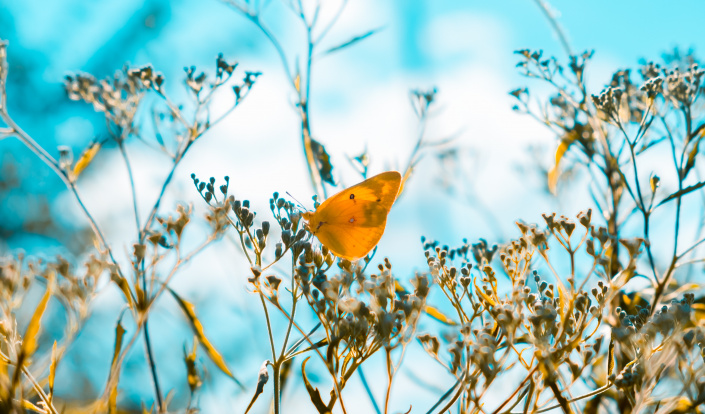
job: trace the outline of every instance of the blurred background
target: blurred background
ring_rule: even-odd
[[[539,222],[541,213],[555,211],[570,217],[592,205],[588,198],[549,196],[543,171],[551,165],[556,138],[534,120],[511,111],[515,100],[507,92],[530,83],[517,73],[515,49],[538,49],[565,62],[566,54],[541,8],[534,1],[486,2],[434,0],[356,0],[349,3],[321,47],[323,51],[375,29],[374,34],[352,46],[316,59],[311,76],[310,108],[312,134],[331,155],[335,179],[347,186],[362,180],[348,160],[366,151],[370,157],[370,174],[406,167],[421,130],[410,101],[410,90],[438,90],[423,136],[430,141],[451,141],[424,151],[400,201],[393,208],[376,258],[390,257],[398,278],[405,280],[426,267],[420,241],[421,235],[452,245],[483,238],[493,245],[518,235],[514,221]],[[246,101],[198,142],[178,169],[163,205],[163,214],[173,212],[177,201],[193,203],[198,221],[206,209],[190,178],[191,172],[202,178],[230,176],[230,189],[239,199],[249,199],[261,219],[268,219],[268,201],[273,191],[289,192],[311,209],[313,191],[303,156],[295,97],[275,49],[252,22],[223,2],[178,0],[22,1],[0,0],[0,38],[9,41],[8,108],[14,119],[56,159],[58,145],[70,146],[77,155],[94,139],[107,136],[104,117],[85,104],[68,100],[62,83],[65,75],[83,71],[103,79],[126,65],[151,65],[166,78],[165,88],[174,99],[188,99],[183,87],[184,67],[194,66],[213,75],[217,54],[239,62],[242,69],[263,72]],[[588,69],[588,85],[598,94],[616,69],[633,66],[641,59],[658,61],[663,53],[704,49],[701,22],[705,4],[694,0],[659,6],[634,0],[578,2],[562,0],[550,4],[575,53],[596,50]],[[22,252],[47,258],[60,254],[78,263],[92,247],[90,230],[75,201],[55,174],[15,139],[0,140],[0,254]],[[267,358],[262,314],[255,296],[245,291],[248,267],[237,246],[226,238],[193,261],[172,283],[173,288],[195,304],[206,331],[238,378],[253,390],[260,364]],[[77,403],[94,399],[103,389],[112,353],[115,322],[124,304],[116,288],[106,282],[93,306],[91,317],[59,367],[57,395]],[[78,185],[87,203],[122,262],[135,239],[129,181],[116,147],[107,145],[83,174]],[[187,389],[182,344],[192,340],[191,330],[171,299],[165,298],[151,314],[150,325],[163,391],[175,391],[174,407],[185,404]],[[392,400],[426,408],[454,382],[418,349],[411,351]],[[153,204],[170,165],[168,158],[138,140],[127,144],[135,170],[137,197],[145,212]],[[281,42],[291,64],[306,59],[305,29],[283,0],[270,2],[261,17]],[[154,400],[143,347],[135,346],[125,366],[120,385],[120,406],[136,410]],[[207,379],[199,402],[204,413],[240,411],[250,399],[204,358]],[[311,408],[300,381],[292,381],[283,399],[305,411]],[[356,396],[356,412],[372,410],[357,380],[345,392]],[[224,92],[214,98],[213,113],[227,112],[233,97]],[[331,20],[341,1],[322,1],[321,20]],[[366,371],[373,389],[385,383],[383,372]],[[263,399],[255,408],[264,413],[270,408]]]

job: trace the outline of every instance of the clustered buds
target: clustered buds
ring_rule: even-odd
[[[142,68],[132,69],[125,68],[111,76],[100,81],[89,74],[83,74],[67,75],[65,79],[65,89],[69,99],[83,101],[92,105],[96,111],[104,113],[106,117],[114,126],[122,131],[130,131],[134,129],[133,122],[139,105],[146,91],[153,89],[158,90],[164,81],[162,75],[154,72],[151,67],[147,66]]]
[[[651,307],[647,305],[646,307],[636,306],[637,313],[631,315],[619,306],[615,310],[618,317],[619,325],[613,329],[613,337],[620,342],[640,344],[639,346],[643,347],[655,341],[659,335],[665,338],[686,326],[691,319],[692,305],[694,301],[693,293],[688,293],[680,300],[672,300],[670,306],[664,305],[652,313]]]
[[[697,63],[693,63],[688,69],[683,72],[676,68],[668,72],[667,76],[665,77],[664,94],[668,97],[672,104],[678,108],[686,106],[692,105],[702,90],[702,78],[705,70],[699,67]]]
[[[620,110],[622,103],[622,96],[624,91],[618,87],[609,86],[598,95],[593,95],[592,100],[596,108],[604,114],[606,118],[616,123],[620,123]]]
[[[26,309],[26,298],[30,291],[47,293],[59,300],[62,304],[61,310],[65,313],[65,333],[69,335],[76,334],[89,314],[91,303],[96,294],[96,288],[100,278],[112,266],[105,256],[91,254],[84,263],[84,271],[79,271],[67,260],[59,255],[51,261],[39,260],[27,260],[22,253],[14,257],[0,257],[0,300],[4,304],[0,309],[0,345],[15,358],[20,349],[25,333],[25,327],[18,328],[18,315],[22,315]],[[31,352],[37,351],[35,347]]]

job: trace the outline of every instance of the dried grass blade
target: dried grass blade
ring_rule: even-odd
[[[608,376],[607,383],[609,383],[609,378],[612,374],[613,373],[615,364],[614,359],[614,350],[615,346],[614,344],[614,340],[613,337],[610,341],[608,352],[608,367],[607,374]]]
[[[353,45],[373,35],[382,30],[381,26],[380,28],[373,29],[368,31],[363,34],[353,37],[347,41],[339,45],[333,47],[325,51],[324,54],[328,54],[336,52]]]
[[[425,306],[424,311],[432,318],[446,325],[453,326],[457,325],[457,323],[449,317],[444,314],[438,309],[434,307],[430,306]]]
[[[116,407],[118,379],[113,377],[118,371],[117,366],[122,345],[123,338],[126,331],[122,326],[119,320],[118,321],[115,330],[116,334],[113,357],[111,362],[110,377],[108,381],[109,392],[108,411],[110,414],[117,413],[117,405]]]
[[[240,381],[236,378],[227,366],[224,359],[218,350],[213,345],[206,336],[202,325],[195,312],[195,308],[193,304],[183,299],[170,288],[167,287],[168,290],[176,300],[186,316],[198,340],[204,348],[210,359],[215,363],[218,368],[236,382],[237,385],[243,389],[245,388]]]
[[[103,143],[99,142],[93,142],[89,147],[84,150],[82,154],[78,160],[75,164],[72,172],[74,179],[78,177],[84,169],[88,166],[100,149]]]
[[[57,349],[57,341],[55,340],[53,344],[52,352],[51,357],[50,371],[48,379],[49,389],[48,401],[51,405],[53,399],[54,393],[54,384],[57,364],[58,364],[57,358],[58,354]]]
[[[31,356],[36,351],[37,345],[37,335],[41,326],[41,319],[46,309],[50,297],[52,293],[52,284],[49,283],[43,297],[37,306],[25,332],[22,345],[21,352],[25,358]],[[17,366],[19,370],[21,367]]]
[[[328,414],[330,411],[329,407],[324,403],[320,395],[318,388],[314,388],[309,381],[306,374],[305,366],[310,357],[307,357],[302,363],[302,378],[307,391],[310,397],[311,401],[316,408],[319,414]]]
[[[656,207],[658,207],[672,200],[685,195],[689,193],[699,189],[705,186],[705,181],[703,181],[673,193],[661,201]]]
[[[556,151],[555,158],[555,164],[550,170],[547,175],[548,185],[550,192],[555,195],[559,174],[559,164],[573,140],[570,141],[562,140],[558,147]]]
[[[41,300],[37,305],[24,334],[20,351],[18,356],[15,370],[10,388],[10,395],[14,395],[16,389],[20,382],[22,369],[24,365],[25,360],[33,355],[37,347],[37,336],[41,326],[41,319],[46,309],[50,297],[52,293],[52,283],[50,279],[45,292]]]

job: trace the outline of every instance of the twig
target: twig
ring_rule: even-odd
[[[543,13],[551,25],[559,39],[564,50],[569,57],[575,56],[573,53],[564,31],[558,22],[549,4],[546,0],[534,0],[534,1]]]

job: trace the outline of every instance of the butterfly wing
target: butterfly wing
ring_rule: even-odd
[[[383,235],[386,224],[387,216],[397,196],[401,182],[401,174],[395,171],[389,171],[370,178],[361,183],[339,192],[322,203],[315,212],[305,214],[303,218],[307,219],[310,231],[327,247],[337,256],[350,260],[355,260],[365,256],[379,241]]]

